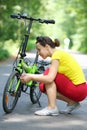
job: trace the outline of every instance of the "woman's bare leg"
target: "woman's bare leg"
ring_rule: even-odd
[[[64,101],[68,103],[68,105],[71,105],[76,102],[72,100],[59,93],[57,91],[57,99]]]
[[[56,106],[56,98],[57,94],[56,96],[57,93],[56,86],[54,82],[50,83],[52,84],[47,84],[45,85],[47,97],[48,97],[48,108],[50,109],[54,109]]]
[[[58,99],[64,101],[68,103],[68,105],[71,105],[76,102],[72,100],[57,92],[56,87],[56,86],[55,82],[50,83],[52,84],[46,84],[45,86],[46,92],[48,99],[48,108],[51,109],[55,108],[56,106],[56,99]]]

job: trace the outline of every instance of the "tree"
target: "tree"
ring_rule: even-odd
[[[0,47],[4,49],[4,46],[6,46],[6,41],[12,40],[15,44],[16,42],[16,40],[20,40],[21,36],[23,33],[23,23],[21,20],[20,22],[17,20],[13,20],[10,18],[10,14],[15,13],[27,13],[29,17],[41,18],[46,19],[53,19],[55,20],[55,24],[53,25],[49,25],[34,23],[31,31],[30,39],[35,39],[36,36],[41,35],[47,35],[53,38],[53,39],[58,37],[62,44],[64,41],[64,39],[68,37],[70,40],[70,44],[69,48],[73,48],[78,49],[82,51],[87,52],[87,47],[86,49],[87,43],[87,4],[87,0],[45,0],[29,0],[23,1],[19,0],[15,1],[9,0],[0,0]]]
[[[70,48],[75,46],[76,48],[77,49],[78,49],[84,52],[87,52],[87,47],[86,49],[87,44],[86,40],[87,42],[87,0],[65,0],[67,4],[65,4],[64,9],[65,10],[64,13],[65,11],[64,16],[65,20],[62,23],[62,27],[65,32],[67,38],[68,37],[70,39],[72,44],[71,43]]]

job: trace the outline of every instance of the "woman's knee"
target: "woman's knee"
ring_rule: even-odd
[[[56,90],[57,90],[56,87],[56,86],[55,82],[53,82],[49,84],[40,83],[39,87],[41,91],[41,92],[46,93],[47,90],[49,89],[53,90],[51,89]]]

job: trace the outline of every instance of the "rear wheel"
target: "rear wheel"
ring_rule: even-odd
[[[32,86],[30,86],[30,97],[31,101],[33,104],[38,103],[39,103],[39,100],[41,96],[42,93],[39,88],[39,82],[33,81]],[[38,53],[37,51],[34,63],[36,63],[38,67],[38,72],[35,73],[38,74],[36,73],[40,74],[43,73],[45,69],[46,68],[42,65],[42,61],[40,64],[38,61]],[[40,105],[41,104],[39,104],[39,105]]]
[[[21,89],[20,85],[21,85],[20,81],[18,77],[18,72],[14,71],[13,71],[9,77],[4,89],[3,96],[3,108],[6,113],[11,113],[15,107],[17,103],[19,97],[21,93]],[[18,87],[18,90],[15,89]]]
[[[34,81],[33,82],[33,83],[31,87],[30,88],[30,98],[33,104],[38,103],[42,93],[41,92],[39,88],[39,83]]]

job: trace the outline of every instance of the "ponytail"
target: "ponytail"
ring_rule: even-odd
[[[58,39],[54,39],[54,43],[56,47],[59,47],[60,45],[60,41]]]

